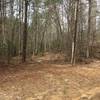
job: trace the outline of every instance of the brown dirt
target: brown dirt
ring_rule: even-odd
[[[96,96],[100,94],[100,61],[94,60],[91,64],[77,65],[73,67],[69,64],[57,64],[52,63],[52,64],[46,62],[40,61],[16,65],[8,66],[9,65],[0,64],[0,100],[100,100],[99,95],[98,97]],[[91,98],[93,97],[94,99]]]

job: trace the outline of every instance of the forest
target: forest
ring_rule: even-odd
[[[100,100],[100,1],[98,0],[0,0],[0,100]]]

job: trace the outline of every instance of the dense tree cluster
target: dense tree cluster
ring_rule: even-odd
[[[22,56],[22,61],[26,61],[26,56],[42,54],[45,52],[61,52],[65,53],[66,57],[68,57],[72,64],[74,64],[76,60],[78,60],[82,58],[87,58],[94,57],[94,53],[96,48],[94,47],[99,41],[100,37],[99,32],[100,23],[99,8],[99,4],[97,7],[97,0],[0,0],[0,58],[9,60],[7,61],[9,62],[15,56]]]

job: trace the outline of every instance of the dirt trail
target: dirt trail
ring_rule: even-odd
[[[73,67],[69,64],[62,64],[64,65],[58,64],[42,63],[31,63],[22,65],[12,66],[6,66],[2,65],[0,68],[0,100],[100,100],[100,61],[95,61],[90,64],[84,65],[78,65],[74,67]],[[1,68],[4,66],[6,68]]]

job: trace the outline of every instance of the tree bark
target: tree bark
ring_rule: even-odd
[[[77,35],[77,29],[78,17],[78,13],[79,9],[78,11],[79,5],[79,0],[77,0],[75,6],[75,28],[74,26],[75,30],[75,31],[73,35],[72,47],[72,51],[71,64],[74,65],[75,63],[75,59],[76,61],[75,57],[76,59],[76,47]]]
[[[27,14],[28,6],[28,2],[29,1],[25,0],[25,12],[24,25],[23,38],[23,48],[22,57],[22,61],[25,62],[26,60],[26,53],[27,49],[26,51],[27,47],[27,33],[28,35],[27,28]]]

